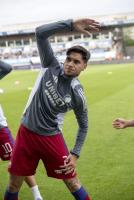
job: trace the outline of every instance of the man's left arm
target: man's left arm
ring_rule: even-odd
[[[70,152],[69,156],[64,160],[64,164],[61,168],[60,172],[64,172],[66,174],[73,173],[74,175],[76,171],[77,161],[77,160],[80,155],[81,150],[85,140],[87,134],[88,128],[88,113],[85,98],[82,88],[77,88],[76,97],[76,105],[74,109],[74,112],[77,119],[78,125],[79,126],[75,143],[74,147]]]
[[[78,124],[78,127],[79,125],[77,135],[74,147],[71,151],[71,154],[76,155],[78,158],[80,155],[80,153],[86,137],[88,130],[88,112],[86,107],[84,110],[78,109],[74,110],[77,120]]]
[[[9,73],[10,73],[12,69],[11,65],[8,64],[0,60],[0,79],[1,79]]]

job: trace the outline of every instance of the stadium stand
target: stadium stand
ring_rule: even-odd
[[[99,16],[93,17],[102,23],[102,32],[97,34],[98,33],[91,33],[90,36],[79,34],[72,33],[72,35],[56,35],[50,39],[55,53],[62,63],[65,57],[65,53],[66,49],[73,45],[78,44],[83,46],[90,50],[91,54],[91,58],[90,62],[98,62],[96,61],[102,62],[126,60],[133,59],[133,53],[134,48],[133,46],[129,47],[125,45],[124,41],[124,37],[128,37],[134,40],[134,13],[126,13],[124,14],[120,14],[108,16]],[[24,24],[6,25],[0,27],[0,59],[2,59],[13,65],[15,69],[22,68],[31,68],[36,67],[36,68],[40,66],[40,61],[36,44],[35,35],[35,27],[48,22],[46,21],[37,22]]]

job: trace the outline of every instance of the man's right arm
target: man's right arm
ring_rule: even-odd
[[[38,47],[42,65],[42,67],[54,66],[59,63],[58,62],[53,53],[53,51],[48,41],[48,37],[49,37],[55,34],[64,33],[64,34],[68,32],[73,31],[86,34],[90,34],[91,31],[95,31],[95,32],[100,30],[100,23],[92,19],[80,19],[78,20],[74,20],[76,21],[70,20],[61,21],[54,23],[46,24],[42,26],[36,28],[36,35]]]
[[[55,23],[47,24],[44,25],[36,28],[36,36],[38,48],[40,56],[42,67],[54,66],[58,64],[58,62],[54,55],[53,51],[50,44],[48,40],[49,37],[57,33],[68,32],[72,30],[72,20],[68,20],[64,21],[60,21]]]
[[[0,79],[1,79],[9,73],[12,69],[11,65],[8,64],[0,60]]]

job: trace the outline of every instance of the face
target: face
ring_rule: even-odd
[[[64,64],[64,71],[65,75],[74,77],[79,75],[81,72],[82,71],[86,68],[87,65],[83,59],[81,54],[80,53],[72,52],[71,51],[70,55],[67,56],[65,61]]]

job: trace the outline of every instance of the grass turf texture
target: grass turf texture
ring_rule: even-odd
[[[87,190],[91,195],[93,200],[134,200],[134,175],[133,171],[134,167],[134,158],[133,154],[134,150],[134,128],[132,128],[121,130],[116,130],[112,128],[112,120],[118,117],[134,118],[134,64],[119,64],[116,65],[89,66],[86,71],[81,74],[80,79],[85,89],[89,110],[89,132],[84,146],[82,150],[80,159],[78,161],[78,166],[77,168],[80,180]],[[28,97],[29,91],[27,88],[32,86],[37,75],[37,73],[30,71],[14,71],[2,80],[1,79],[0,87],[4,89],[4,93],[0,95],[0,101],[7,117],[9,125],[15,137],[21,114]],[[44,199],[63,200],[71,200],[73,198],[65,187],[62,181],[53,179],[47,177],[41,162],[40,163],[37,170],[36,177],[39,187]],[[71,112],[66,115],[63,131],[66,141],[70,149],[72,148],[76,136],[77,124],[74,116],[72,112]],[[7,166],[7,162],[0,161],[0,199],[4,199],[2,197],[8,181],[8,174],[6,170]],[[24,183],[20,193],[20,199],[27,200],[33,200],[32,196],[26,184]],[[20,81],[20,84],[15,84],[16,79]]]

